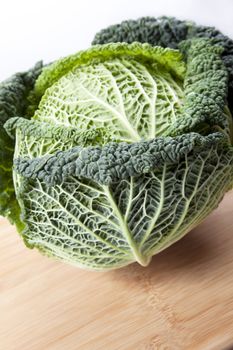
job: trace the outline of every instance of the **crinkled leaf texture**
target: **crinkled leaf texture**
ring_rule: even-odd
[[[27,245],[37,248],[46,254],[85,268],[96,270],[114,269],[136,261],[146,267],[152,256],[178,240],[206,217],[218,204],[226,191],[231,188],[233,181],[233,149],[231,145],[231,118],[226,103],[228,75],[220,56],[223,49],[212,45],[208,40],[196,40],[182,44],[182,50],[187,64],[185,64],[179,51],[137,43],[130,44],[122,43],[99,46],[61,60],[44,69],[36,83],[32,97],[41,101],[31,121],[16,116],[4,125],[9,135],[16,135],[15,158],[15,189],[22,213],[22,219],[26,226],[22,234]]]
[[[12,175],[13,158],[14,148],[14,142],[7,134],[3,127],[4,124],[8,119],[17,115],[26,118],[30,116],[28,109],[32,104],[28,97],[34,86],[35,82],[41,71],[42,67],[42,63],[38,62],[33,69],[23,73],[18,73],[0,84],[0,215],[6,216],[10,221],[14,223],[20,228],[22,224],[20,221],[20,211],[17,200],[16,201]]]
[[[150,17],[143,17],[136,20],[128,20],[124,21],[119,24],[112,25],[102,30],[96,34],[92,44],[105,44],[111,42],[124,42],[131,43],[137,41],[137,42],[148,43],[152,45],[158,45],[164,47],[170,47],[176,49],[183,40],[197,38],[209,38],[213,44],[217,44],[223,48],[222,57],[224,63],[228,71],[229,78],[228,85],[228,104],[232,114],[233,110],[233,40],[228,37],[215,28],[206,26],[200,26],[193,22],[179,19],[172,17],[163,16],[158,18]]]

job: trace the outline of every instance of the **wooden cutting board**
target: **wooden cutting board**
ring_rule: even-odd
[[[147,269],[134,264],[123,269],[105,273],[85,271],[42,256],[36,251],[26,249],[14,229],[2,218],[0,222],[0,350],[150,350],[154,349],[173,350],[207,350],[211,349],[221,350],[229,348],[233,342],[233,192],[227,194],[219,208],[204,221],[201,225],[180,241],[155,257]]]

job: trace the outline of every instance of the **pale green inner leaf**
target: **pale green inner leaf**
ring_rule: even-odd
[[[113,140],[131,142],[152,138],[162,135],[172,123],[176,121],[180,114],[183,100],[182,83],[174,79],[171,74],[154,64],[149,67],[133,59],[118,58],[108,61],[77,67],[58,80],[54,85],[48,89],[42,99],[35,116],[36,120],[45,121],[51,124],[76,127],[79,131],[84,131],[90,128],[101,127],[108,128]]]

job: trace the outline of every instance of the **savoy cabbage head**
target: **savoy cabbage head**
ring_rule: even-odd
[[[97,34],[93,46],[89,49],[59,60],[45,67],[40,63],[27,73],[17,74],[0,86],[0,161],[0,212],[15,223],[27,246],[37,248],[46,255],[53,256],[78,266],[95,270],[106,270],[120,267],[136,261],[144,266],[148,265],[152,256],[172,244],[201,222],[219,203],[224,195],[233,185],[233,135],[230,97],[232,41],[212,28],[199,27],[183,22],[163,17],[158,20],[146,18],[111,27]]]

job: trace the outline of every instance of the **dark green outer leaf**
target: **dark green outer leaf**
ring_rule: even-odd
[[[31,90],[33,89],[35,81],[40,73],[42,68],[42,63],[38,62],[32,69],[27,72],[22,73],[18,73],[0,84],[0,215],[6,216],[13,222],[20,226],[19,209],[15,196],[12,173],[14,146],[14,140],[11,139],[3,128],[4,123],[10,118],[15,116],[30,117],[27,113],[29,105],[28,96]]]
[[[41,180],[50,185],[53,185],[61,183],[71,176],[90,179],[95,181],[103,185],[109,185],[132,176],[136,176],[156,170],[161,169],[164,165],[168,165],[178,164],[183,157],[192,154],[197,154],[208,148],[220,149],[227,146],[227,139],[220,133],[216,133],[204,137],[194,133],[189,133],[191,134],[179,136],[175,138],[169,137],[162,137],[147,141],[130,144],[124,143],[110,143],[103,147],[98,146],[83,148],[78,146],[66,151],[60,151],[55,154],[29,160],[19,158],[15,159],[15,165],[16,171],[27,178],[37,179]]]

